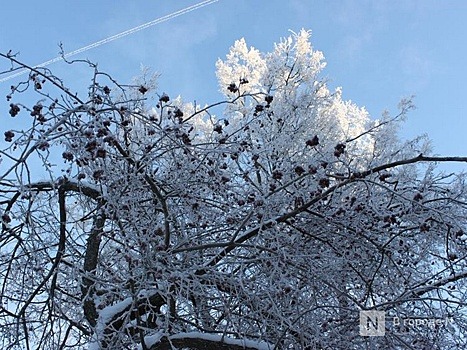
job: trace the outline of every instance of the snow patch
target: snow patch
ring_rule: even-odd
[[[236,339],[230,338],[217,334],[209,334],[198,332],[188,332],[186,333],[180,333],[167,337],[171,340],[180,339],[199,339],[217,342],[221,342],[225,344],[233,345],[257,349],[258,350],[271,350],[275,347],[267,342],[248,339]],[[147,348],[152,346],[161,340],[164,335],[165,334],[161,331],[154,335],[145,337],[145,341]]]

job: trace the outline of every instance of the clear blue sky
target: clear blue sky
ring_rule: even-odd
[[[211,5],[89,51],[76,58],[86,58],[99,63],[99,67],[124,82],[139,74],[141,65],[151,67],[162,74],[158,89],[172,95],[181,94],[185,100],[195,100],[203,104],[220,100],[215,73],[215,62],[226,55],[234,40],[245,37],[247,43],[263,51],[271,50],[274,42],[288,34],[288,30],[311,29],[313,46],[324,52],[328,64],[323,76],[330,79],[332,86],[342,86],[345,98],[367,108],[375,119],[386,109],[394,112],[401,97],[415,94],[417,109],[412,112],[403,130],[404,138],[427,133],[433,141],[435,152],[442,155],[467,155],[466,89],[467,71],[467,0],[337,0],[327,1],[305,0],[220,0]],[[33,65],[49,60],[57,55],[59,42],[63,43],[67,52],[196,3],[202,0],[156,1],[98,0],[60,1],[52,0],[30,1],[4,1],[0,15],[0,50],[5,53],[10,49],[21,52],[20,59]],[[89,79],[61,62],[49,67],[74,84],[88,84]],[[0,94],[5,95],[11,82],[0,83]],[[0,103],[3,118],[8,115],[4,98]]]

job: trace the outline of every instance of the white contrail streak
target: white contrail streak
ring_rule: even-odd
[[[130,29],[109,37],[83,47],[52,59],[35,66],[33,68],[38,68],[47,66],[51,64],[76,55],[97,47],[108,43],[147,28],[167,21],[190,12],[219,1],[220,0],[207,0],[196,4],[151,21]],[[16,73],[10,75],[1,79],[0,78],[0,83],[11,79],[24,74],[28,72],[28,69],[23,69]]]

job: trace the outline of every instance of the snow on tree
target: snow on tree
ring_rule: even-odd
[[[0,346],[4,349],[324,349],[463,349],[466,343],[466,174],[446,174],[435,169],[438,162],[467,162],[467,157],[442,157],[431,155],[428,141],[422,138],[403,143],[397,138],[398,125],[412,107],[411,99],[401,101],[399,115],[373,120],[364,109],[342,99],[341,89],[331,91],[319,74],[325,66],[323,54],[310,46],[310,32],[302,31],[280,41],[267,55],[247,46],[243,39],[235,42],[226,59],[217,62],[217,73],[224,100],[203,108],[157,92],[154,81],[144,76],[137,84],[122,85],[87,61],[92,71],[90,85],[84,98],[46,68],[30,68],[11,54],[0,54],[10,66],[2,74],[21,68],[30,69],[29,79],[11,87],[8,95],[10,120],[18,124],[5,130],[0,152],[1,270]],[[365,338],[359,334],[360,310],[377,310],[386,312],[386,336]],[[415,324],[391,322],[392,318],[434,321]]]

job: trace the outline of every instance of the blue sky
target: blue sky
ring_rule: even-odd
[[[226,55],[234,40],[245,37],[247,43],[263,51],[271,50],[274,42],[287,35],[289,29],[297,31],[303,28],[312,30],[312,41],[315,48],[324,52],[328,65],[322,77],[329,79],[331,86],[342,86],[345,98],[367,108],[375,119],[386,109],[395,112],[399,99],[414,94],[417,109],[411,113],[402,133],[405,138],[427,133],[433,141],[435,153],[443,155],[467,155],[466,89],[467,73],[467,0],[334,0],[330,1],[304,0],[221,0],[211,5],[86,52],[76,58],[88,58],[122,82],[126,82],[140,73],[141,64],[161,73],[158,90],[203,104],[220,100],[215,73],[215,62]],[[20,59],[32,65],[46,61],[57,56],[59,42],[63,43],[67,52],[194,4],[202,0],[153,1],[101,0],[58,1],[54,0],[28,1],[4,1],[0,15],[0,51],[20,51]],[[89,76],[62,63],[57,63],[48,67],[74,86],[89,84]],[[11,82],[0,83],[0,94],[5,95]],[[7,114],[6,100],[1,100],[0,109],[3,115]],[[463,164],[455,169],[467,169]]]

